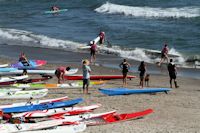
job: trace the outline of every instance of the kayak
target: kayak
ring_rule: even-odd
[[[27,66],[23,65],[23,63],[19,62],[12,64],[11,63],[11,67],[17,68],[20,69],[34,69],[40,66],[42,66],[46,64],[48,62],[44,60],[30,60],[29,59],[28,64]]]
[[[87,119],[80,121],[81,122],[87,125],[88,126],[100,125],[105,124],[117,123],[118,122],[126,121],[128,120],[141,118],[147,115],[152,113],[153,111],[152,109],[148,109],[143,111],[130,113],[120,114],[109,114],[97,117],[87,120]]]
[[[15,81],[3,82],[1,83],[0,81],[0,85],[8,86],[9,88],[9,85],[14,86],[10,84],[13,84],[18,83],[19,84],[23,84],[21,83],[25,84],[30,83],[40,82],[48,80],[52,78],[52,76],[45,76],[41,78],[27,79],[23,79]]]
[[[6,105],[0,105],[0,109],[13,107],[22,106],[30,105],[41,104],[55,102],[64,101],[62,100],[66,100],[69,98],[66,96],[64,97],[62,97],[53,99],[39,100],[35,101],[31,101],[31,99],[26,102],[16,103],[14,103]]]
[[[57,126],[50,129],[41,130],[31,131],[26,131],[26,133],[73,133],[84,132],[82,131],[86,130],[86,125],[82,123],[78,123],[80,124],[71,125],[67,125]]]
[[[2,93],[6,93],[19,91],[23,89],[6,89],[0,88],[0,95]]]
[[[24,91],[23,90],[21,91],[14,91],[4,92],[0,92],[0,99],[23,99],[36,98],[40,98],[45,96],[46,94],[47,96],[48,90],[49,89],[42,89],[38,90]]]
[[[49,89],[54,88],[81,88],[83,86],[83,82],[81,81],[77,81],[79,82],[75,82],[66,84],[50,84],[46,83],[48,84],[43,83],[39,83],[25,84],[15,84],[11,85],[11,87],[24,88],[45,88]],[[98,85],[102,85],[106,83],[105,81],[91,81],[90,84],[92,87],[97,87]]]
[[[58,131],[55,129],[52,127],[60,126],[58,125],[63,125],[63,120],[48,120],[50,121],[46,121],[35,123],[30,123],[14,124],[0,124],[0,132],[3,133],[9,133],[24,132],[31,131],[29,132],[36,130],[35,132],[37,133],[38,131],[38,130],[42,130],[41,133],[42,132],[47,131],[47,130],[42,131],[44,130],[41,129],[43,129],[53,128],[51,130],[49,129],[48,131],[55,131],[53,130]],[[62,129],[63,132],[63,127],[65,127],[65,132],[70,133],[72,132],[68,132],[68,128],[66,127],[73,128],[70,130],[69,131],[73,130],[71,131],[81,131],[87,127],[85,126],[87,125],[83,124],[79,127],[79,126],[76,127],[75,125],[66,126],[68,125],[64,126],[61,126],[62,128],[59,127],[58,129]],[[82,125],[82,128],[80,129],[73,129],[76,128],[80,128]],[[57,132],[60,133],[62,132]],[[80,124],[76,124],[78,125]]]
[[[0,68],[7,67],[8,67],[8,64],[2,64],[1,63]]]
[[[18,70],[15,68],[10,68],[2,67],[4,68],[0,68],[0,72],[8,72]]]
[[[21,106],[8,108],[4,108],[1,110],[5,113],[16,113],[25,112],[39,110],[44,110],[56,108],[67,107],[69,107],[79,103],[83,101],[83,99],[82,98],[78,98],[76,99],[64,101],[54,102],[49,103],[45,103],[33,105],[32,105]]]
[[[73,107],[61,108],[53,109],[43,110],[37,111],[27,112],[15,114],[12,115],[13,118],[20,117],[32,118],[51,117],[59,117],[65,115],[76,115],[88,112],[90,112],[95,109],[99,108],[102,105],[100,104],[94,104],[94,105],[79,107]]]
[[[24,76],[20,76],[6,77],[1,77],[0,79],[0,83],[3,83],[13,81],[22,80],[28,78],[28,75],[22,75]]]
[[[90,80],[106,80],[119,79],[123,79],[123,76],[121,75],[90,75]],[[83,78],[83,76],[81,75],[75,75],[71,76],[64,76],[65,79],[70,80],[82,80]],[[131,79],[137,77],[135,76],[130,76],[130,75],[126,77],[129,79]]]
[[[52,11],[54,10],[50,11],[45,11],[45,14],[52,14],[56,13],[65,12],[69,10],[67,9],[59,9],[61,10],[56,10]]]
[[[135,94],[150,93],[165,92],[172,90],[168,88],[152,88],[140,89],[136,89],[120,88],[102,88],[98,90],[100,91],[100,92],[107,95],[111,96],[118,95],[124,95]]]

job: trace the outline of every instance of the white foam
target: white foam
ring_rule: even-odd
[[[200,8],[198,7],[184,7],[180,8],[176,7],[168,8],[162,8],[144,7],[139,7],[129,6],[113,4],[108,2],[107,2],[101,6],[100,7],[95,9],[95,11],[100,13],[115,14],[122,14],[127,16],[142,17],[154,17],[163,18],[167,17],[180,18],[186,18],[199,17],[200,15]]]

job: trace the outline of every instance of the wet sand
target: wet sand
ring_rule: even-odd
[[[156,95],[148,94],[133,95],[115,96],[107,96],[102,94],[95,88],[89,88],[90,95],[83,95],[81,89],[49,89],[49,94],[41,99],[53,98],[57,97],[68,96],[71,98],[77,98],[82,97],[85,101],[81,105],[88,105],[98,103],[102,104],[102,107],[94,111],[94,113],[105,112],[113,110],[117,110],[118,113],[127,113],[145,110],[145,109],[152,108],[155,112],[141,119],[133,120],[113,124],[105,125],[98,126],[88,127],[84,133],[93,133],[97,132],[102,133],[139,133],[137,132],[146,133],[178,133],[176,132],[185,133],[196,133],[200,132],[200,80],[196,79],[188,78],[178,77],[179,88],[175,88],[167,94],[163,93],[157,93]],[[159,87],[169,87],[169,80],[168,76],[162,75],[150,75],[150,88]],[[91,66],[92,70],[92,74],[121,74],[120,70],[116,69],[107,68],[100,66]],[[108,81],[104,88],[111,87],[122,87],[122,80],[112,80]],[[136,79],[128,80],[128,88],[139,88],[139,78],[134,78]],[[48,64],[42,68],[46,69],[54,69],[62,64]],[[3,104],[15,102],[24,101],[25,100],[1,100],[0,104]],[[81,66],[76,63],[74,64],[70,64],[74,67],[79,67],[79,74],[81,74]],[[1,64],[10,62],[10,60],[4,59],[0,59]],[[55,77],[47,82],[50,83],[56,83],[57,79]],[[129,74],[138,76],[138,74],[134,73]],[[68,82],[73,82],[71,81],[65,81]]]

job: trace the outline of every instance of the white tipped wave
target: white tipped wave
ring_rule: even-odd
[[[21,30],[11,29],[0,29],[0,36],[1,42],[5,43],[9,42],[9,45],[19,45],[35,47],[53,48],[57,49],[72,50],[76,50],[79,46],[83,45],[83,44],[66,40],[62,40],[48,37],[43,35],[36,35],[31,32]]]
[[[190,7],[176,8],[178,7],[170,8],[161,8],[143,7],[137,7],[121,5],[113,4],[108,2],[97,8],[96,7],[95,11],[100,13],[115,14],[123,14],[127,16],[142,17],[154,17],[163,18],[167,17],[180,18],[186,18],[199,17],[200,15],[200,8],[198,7]]]

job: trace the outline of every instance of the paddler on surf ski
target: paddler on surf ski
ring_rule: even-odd
[[[51,11],[56,11],[60,10],[58,6],[52,6],[51,9]]]

